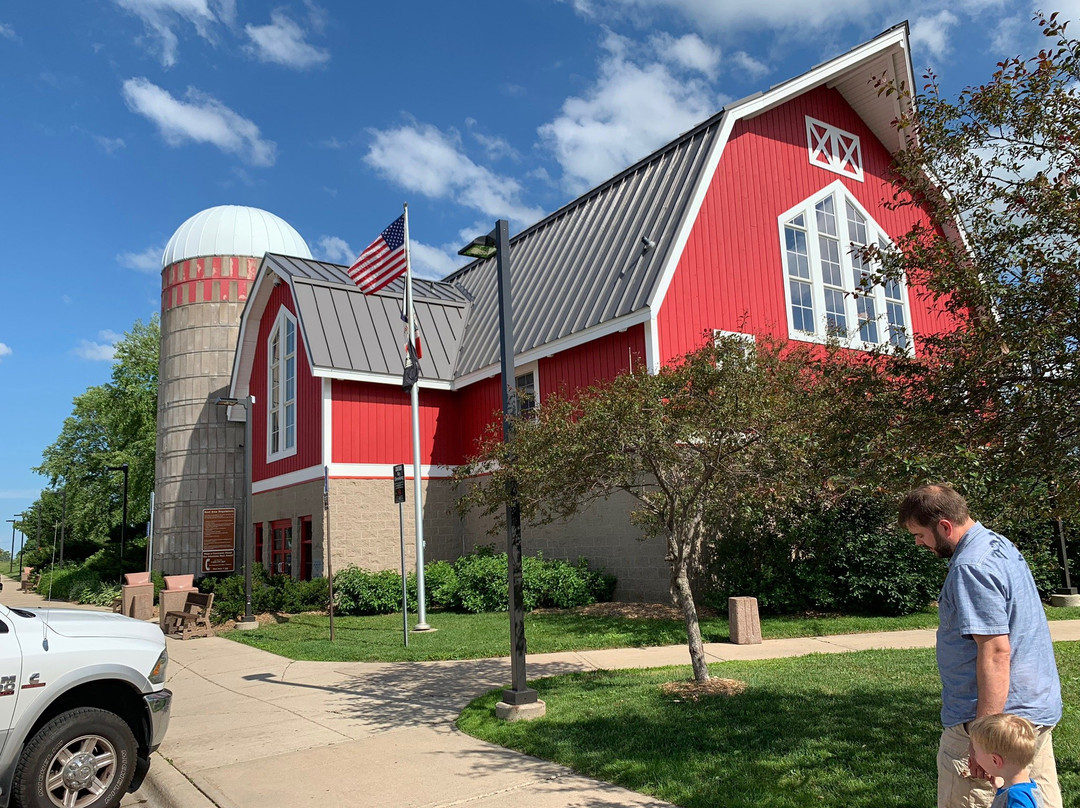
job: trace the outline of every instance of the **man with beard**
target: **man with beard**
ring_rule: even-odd
[[[967,727],[977,717],[1005,712],[1022,716],[1036,725],[1038,736],[1036,755],[1030,770],[1047,808],[1058,808],[1062,805],[1052,745],[1052,729],[1062,715],[1060,685],[1048,625],[1031,571],[1015,545],[971,518],[965,499],[949,485],[937,484],[916,488],[906,496],[899,510],[899,524],[913,534],[917,544],[950,561],[948,572],[939,600],[939,624],[936,653],[942,687],[942,732],[938,756],[938,808],[973,808],[991,805],[995,791],[976,760]]]

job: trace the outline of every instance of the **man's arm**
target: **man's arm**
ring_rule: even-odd
[[[1011,646],[1008,634],[1000,635],[971,635],[977,645],[976,671],[978,692],[977,717],[1004,712],[1010,684],[1010,660]]]
[[[977,645],[976,673],[978,690],[977,717],[1003,712],[1006,704],[1010,681],[1010,661],[1011,645],[1007,634],[1000,635],[972,635]],[[989,774],[976,762],[973,746],[969,751],[969,771],[973,778],[988,779]]]

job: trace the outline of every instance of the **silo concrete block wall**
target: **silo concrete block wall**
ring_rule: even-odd
[[[226,408],[215,405],[216,398],[228,395],[240,320],[249,285],[258,269],[258,260],[249,257],[217,256],[176,262],[163,270],[156,474],[154,568],[169,574],[201,573],[202,513],[205,508],[235,508],[238,516],[237,533],[241,531],[244,500],[243,425],[226,420]]]
[[[242,422],[227,422],[226,408],[215,405],[216,398],[228,395],[242,312],[263,254],[273,252],[310,259],[312,254],[301,236],[286,222],[268,211],[252,207],[225,205],[205,209],[186,220],[171,237],[163,254],[154,545],[153,568],[168,574],[201,574],[202,513],[205,508],[236,507],[238,546],[247,517],[242,514],[245,488]]]

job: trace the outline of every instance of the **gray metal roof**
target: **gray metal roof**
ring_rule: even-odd
[[[276,274],[290,281],[302,333],[311,363],[315,369],[376,374],[401,374],[404,360],[405,325],[400,316],[404,282],[403,278],[372,295],[365,295],[349,278],[344,267],[332,264],[267,253],[264,263]],[[414,305],[421,334],[422,356],[420,360],[421,379],[451,382],[468,311],[467,298],[461,291],[446,283],[413,278]]]
[[[646,308],[658,283],[719,128],[720,113],[666,146],[511,239],[511,283],[516,355],[570,335]],[[475,262],[445,278],[467,289],[474,299],[456,371],[458,377],[498,362],[497,279],[494,258]],[[655,247],[643,250],[642,236],[653,240]]]

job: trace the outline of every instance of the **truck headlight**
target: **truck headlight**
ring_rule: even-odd
[[[149,681],[154,684],[160,684],[165,681],[167,664],[168,664],[168,655],[167,650],[163,650],[148,677]]]

